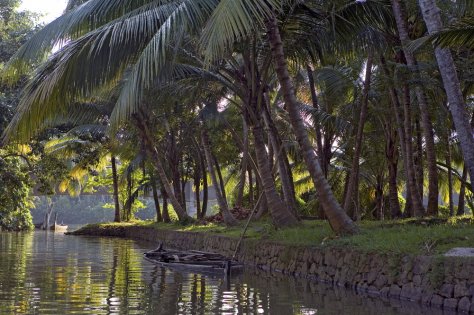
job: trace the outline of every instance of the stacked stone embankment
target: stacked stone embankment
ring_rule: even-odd
[[[428,306],[461,312],[474,314],[474,257],[417,256],[409,255],[371,253],[346,247],[298,246],[282,244],[264,240],[244,239],[236,256],[237,261],[265,270],[279,272],[298,277],[302,277],[346,287],[372,295],[414,301]],[[238,239],[212,234],[166,230],[158,230],[146,227],[131,226],[109,229],[87,230],[80,234],[103,236],[116,236],[148,241],[168,247],[186,250],[192,249],[215,252],[231,257],[238,243]]]

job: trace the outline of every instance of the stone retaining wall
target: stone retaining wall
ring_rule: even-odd
[[[264,269],[335,284],[373,295],[414,301],[424,305],[474,314],[474,258],[426,256],[406,256],[371,253],[365,253],[348,248],[323,248],[303,246],[299,247],[274,243],[268,241],[244,239],[235,259],[249,265]],[[101,230],[97,235],[118,236],[154,242],[158,245],[161,241],[164,246],[186,250],[191,249],[216,252],[231,257],[238,241],[237,239],[216,235],[192,232],[181,232],[155,229],[144,227],[131,226],[118,228],[108,231]]]

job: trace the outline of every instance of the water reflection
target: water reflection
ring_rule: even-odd
[[[321,284],[258,271],[248,271],[232,278],[230,283],[221,278],[176,272],[156,266],[142,258],[142,253],[154,245],[120,239],[76,237],[44,232],[29,233],[0,233],[0,314],[7,314],[285,314],[444,314],[440,311],[420,308],[416,305],[377,299],[356,295],[350,291],[330,288]]]

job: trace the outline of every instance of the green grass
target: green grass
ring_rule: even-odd
[[[424,219],[420,220],[412,219],[379,222],[373,221],[365,221],[360,224],[360,234],[346,237],[337,237],[331,230],[326,221],[304,221],[299,227],[275,230],[269,221],[252,222],[245,236],[248,239],[262,240],[297,246],[330,247],[347,247],[369,252],[401,254],[415,254],[434,255],[441,254],[454,247],[474,247],[474,218],[465,216],[460,218],[446,219]],[[147,221],[137,221],[129,223],[108,223],[90,226],[94,229],[110,229],[138,225],[160,230],[168,230],[215,234],[237,238],[241,235],[244,224],[234,227],[228,227],[216,224],[198,225],[181,225],[177,223],[166,224]]]

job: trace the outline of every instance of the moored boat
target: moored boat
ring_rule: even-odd
[[[169,249],[164,249],[161,244],[157,249],[144,253],[145,259],[165,267],[182,270],[197,272],[201,273],[224,274],[234,273],[243,270],[243,264],[236,261],[232,261],[224,256],[219,254],[194,250],[184,251]]]
[[[50,228],[50,230],[58,232],[63,232],[67,231],[68,227],[69,226],[65,225],[54,223]]]

